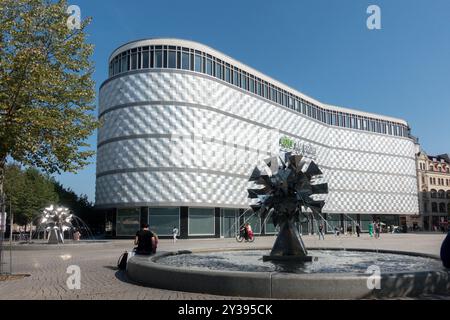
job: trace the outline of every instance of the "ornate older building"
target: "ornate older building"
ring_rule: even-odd
[[[447,154],[435,156],[429,156],[423,150],[417,154],[417,170],[419,194],[420,211],[423,229],[430,231],[439,230],[441,226],[447,227],[450,214],[450,156]]]

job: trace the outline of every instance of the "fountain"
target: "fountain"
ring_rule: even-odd
[[[256,203],[250,206],[254,211],[263,214],[266,212],[272,216],[272,220],[275,227],[280,226],[280,231],[270,254],[262,258],[266,261],[272,260],[283,261],[297,261],[302,262],[311,261],[312,257],[307,255],[307,251],[295,224],[300,221],[300,215],[303,214],[302,207],[308,208],[313,212],[320,212],[324,204],[324,200],[315,200],[311,197],[316,194],[324,194],[328,193],[328,183],[312,184],[312,181],[317,177],[322,175],[322,173],[316,164],[311,160],[305,171],[302,171],[306,164],[301,155],[294,155],[290,153],[285,153],[283,158],[279,157],[270,158],[265,161],[270,170],[270,175],[261,171],[257,166],[251,175],[249,180],[264,188],[252,189],[248,190],[249,198],[254,199],[258,199]]]
[[[61,207],[56,208],[52,205],[45,209],[40,222],[40,226],[44,226],[45,230],[49,233],[48,240],[48,244],[64,244],[64,232],[72,228],[72,215],[67,208]]]
[[[74,237],[74,230],[80,233],[80,237],[92,242],[94,240],[94,236],[87,225],[81,218],[70,212],[70,210],[64,207],[57,207],[52,205],[49,207],[45,208],[42,214],[38,219],[38,225],[33,238],[39,238],[40,234],[44,232],[44,239],[46,239],[48,244],[62,244],[66,243],[64,235],[68,232],[68,238],[76,242],[80,242],[80,239],[75,239],[78,237]]]
[[[50,250],[58,248],[89,245],[90,246],[97,245],[102,246],[114,244],[110,241],[106,240],[97,240],[86,223],[80,218],[74,214],[67,208],[60,206],[51,205],[45,208],[40,216],[35,219],[36,229],[33,233],[33,235],[29,241],[20,241],[13,243],[12,250]]]
[[[153,287],[171,290],[195,292],[232,296],[291,299],[342,299],[408,297],[426,294],[448,294],[450,290],[450,270],[445,269],[437,256],[418,253],[386,250],[353,248],[312,248],[306,249],[296,225],[302,215],[308,218],[306,214],[307,209],[320,216],[324,201],[317,198],[328,193],[328,183],[320,182],[322,173],[314,162],[299,155],[285,153],[281,156],[264,160],[268,168],[261,170],[256,166],[248,180],[259,188],[248,188],[248,197],[254,201],[250,207],[255,213],[270,216],[274,225],[281,228],[272,248],[258,248],[220,251],[212,250],[165,252],[150,257],[134,256],[129,260],[126,271],[129,278],[137,283]]]

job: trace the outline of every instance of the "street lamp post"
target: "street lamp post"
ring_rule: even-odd
[[[10,269],[10,273],[12,276],[12,240],[13,232],[14,218],[12,208],[12,204],[11,199],[9,199],[10,215],[10,233],[9,237],[10,247],[10,257],[9,261]]]
[[[4,229],[6,225],[5,198],[5,196],[3,192],[1,192],[0,197],[0,274],[3,274],[3,265],[4,261],[3,256],[3,250],[4,234],[5,230]]]

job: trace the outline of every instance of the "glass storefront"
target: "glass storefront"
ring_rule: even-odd
[[[180,230],[180,212],[178,207],[172,208],[160,208],[149,208],[149,213],[148,218],[150,230],[154,231],[158,235],[164,236],[168,236],[172,235],[173,226]]]
[[[300,215],[300,223],[297,224],[299,233],[302,235],[306,235],[311,233],[312,231],[312,221],[310,213],[305,213],[305,215],[303,214]]]
[[[279,226],[275,227],[273,223],[272,216],[273,215],[271,215],[266,216],[264,222],[265,230],[265,234],[277,234],[279,231]]]
[[[395,226],[399,226],[400,224],[400,220],[398,215],[381,215],[376,217],[377,221],[379,219],[382,225],[382,232],[391,232],[393,227]]]
[[[261,232],[261,220],[259,214],[251,212],[244,214],[244,222],[247,223],[247,221],[250,225],[252,229],[254,234],[260,234]]]
[[[220,221],[216,221],[215,208],[189,208],[187,212],[187,220],[188,236],[216,236],[216,222],[220,222],[217,232],[223,238],[231,238],[235,237],[243,223],[249,222],[254,233],[258,235],[262,234],[263,227],[266,235],[276,235],[279,231],[279,226],[274,227],[271,216],[265,216],[263,220],[259,215],[253,212],[247,212],[241,216],[240,209],[220,208]],[[359,224],[362,232],[368,232],[370,224],[375,220],[379,220],[382,224],[382,232],[391,232],[394,226],[399,226],[401,221],[399,215],[379,215],[375,216],[363,214],[314,214],[308,213],[300,215],[300,222],[296,224],[300,234],[305,235],[317,234],[319,225],[323,224],[327,233],[334,233],[336,227],[345,233],[356,232],[355,225]],[[149,207],[148,212],[148,222],[150,229],[160,236],[172,236],[173,227],[182,230],[182,207]],[[125,208],[110,213],[106,218],[106,230],[112,236],[114,232],[113,227],[114,213],[116,216],[115,235],[119,237],[133,237],[140,228],[141,216],[141,208]],[[445,215],[439,216],[423,217],[424,229],[437,230],[441,224],[447,224],[450,219]]]
[[[188,223],[189,227],[188,228],[189,235],[198,236],[208,235],[212,236],[215,235],[215,214],[213,208],[189,208],[189,212]]]
[[[221,234],[220,232],[221,237],[227,238],[231,238],[235,237],[238,231],[239,226],[239,222],[238,219],[239,213],[238,209],[222,209],[221,212]]]
[[[372,215],[362,214],[360,216],[360,221],[361,231],[366,232],[370,231],[369,230],[369,223],[370,225],[373,221]]]
[[[322,214],[313,214],[312,217],[312,230],[314,234],[318,234],[319,232],[319,228],[321,224],[324,226],[324,227],[326,231],[326,221],[324,217],[324,214],[320,213]]]
[[[358,224],[357,217],[357,215],[355,214],[343,214],[344,226],[344,232],[347,233],[355,233],[356,231],[356,224]]]
[[[334,233],[336,227],[339,231],[341,227],[341,215],[339,214],[327,214],[327,223],[326,232],[329,233]]]
[[[140,208],[132,208],[128,209],[117,209],[116,232],[116,236],[134,236],[140,228]]]

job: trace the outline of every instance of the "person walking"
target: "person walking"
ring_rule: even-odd
[[[173,237],[173,243],[176,243],[178,234],[179,232],[178,228],[175,227],[177,226],[174,226],[172,231]]]
[[[372,239],[373,236],[374,222],[370,222],[368,228],[369,226],[369,234]]]
[[[356,224],[356,228],[354,229],[356,229],[357,237],[360,237],[360,231],[361,233],[360,225],[358,224]]]
[[[446,237],[441,247],[440,254],[441,259],[444,266],[446,268],[450,269],[450,232],[449,232]]]
[[[380,233],[381,225],[379,221],[378,220],[375,224],[375,238],[378,239],[380,238]]]
[[[347,234],[351,236],[353,233],[352,226],[350,223],[347,227]]]
[[[325,225],[321,224],[319,226],[319,240],[320,240],[322,236],[323,241],[324,239],[324,226]]]

